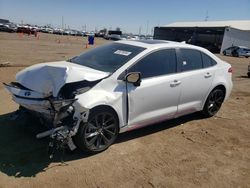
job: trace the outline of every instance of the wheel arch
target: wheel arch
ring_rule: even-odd
[[[95,106],[88,110],[90,110],[90,114],[91,112],[92,111],[98,109],[104,109],[102,110],[108,109],[113,112],[117,119],[119,124],[118,127],[118,131],[120,131],[120,120],[119,116],[117,112],[112,106],[104,104],[100,104],[100,105]]]
[[[226,87],[222,84],[218,84],[220,85],[215,86],[210,92],[218,88],[223,90],[226,97],[226,91],[227,93]]]
[[[219,88],[223,90],[224,92],[224,96],[223,103],[226,97],[226,94],[227,90],[224,84],[221,83],[217,85],[212,88],[208,93],[202,105],[202,108],[200,109],[203,109],[208,97],[212,91]]]

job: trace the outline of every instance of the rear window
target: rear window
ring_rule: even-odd
[[[216,64],[217,64],[212,58],[205,54],[201,52],[202,55],[203,65],[204,68],[210,67]]]
[[[200,69],[204,66],[202,64],[202,60],[201,53],[199,51],[191,49],[179,49],[178,52],[178,65],[180,69],[182,72],[187,71],[193,70]]]

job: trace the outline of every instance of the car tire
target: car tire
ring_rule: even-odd
[[[223,55],[226,56],[226,52],[224,51],[223,50]]]
[[[245,56],[245,58],[249,58],[249,56]]]
[[[208,96],[202,111],[202,114],[206,117],[211,117],[215,115],[219,110],[224,100],[225,96],[225,91],[223,89],[219,88],[216,88],[210,92],[209,96]]]
[[[115,142],[116,139],[119,132],[119,123],[118,118],[116,114],[112,109],[103,107],[98,107],[91,110],[89,115],[88,122],[84,123],[81,123],[78,131],[74,139],[76,146],[83,151],[91,154],[95,154],[101,152],[105,150],[111,145]]]
[[[250,79],[250,72],[247,73],[247,74]]]

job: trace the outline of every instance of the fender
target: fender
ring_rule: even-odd
[[[93,108],[101,105],[105,105],[111,107],[116,112],[119,119],[119,123],[120,127],[126,125],[126,119],[124,119],[126,112],[124,107],[123,104],[125,104],[124,98],[124,93],[120,92],[111,93],[106,91],[100,90],[91,90],[87,92],[77,96],[75,97],[79,99],[73,104],[73,105],[77,114],[78,113],[84,112],[88,109],[89,110]]]

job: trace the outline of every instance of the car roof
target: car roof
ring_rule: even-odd
[[[198,50],[205,53],[214,59],[218,62],[220,59],[216,56],[206,49],[201,47],[189,44],[187,44],[184,42],[178,42],[163,40],[118,40],[120,41],[115,41],[115,43],[119,43],[124,44],[141,47],[145,48],[152,51],[157,49],[166,48],[187,48],[195,50]]]
[[[191,45],[184,42],[179,42],[163,40],[118,40],[120,41],[116,41],[116,43],[119,43],[131,45],[145,48],[150,49],[162,48],[167,47],[172,48],[170,47],[177,48],[190,48],[204,51],[205,49],[198,46]]]
[[[168,43],[168,41],[162,40],[134,40],[134,41],[143,43],[148,44],[161,44]]]
[[[237,46],[240,48],[249,49],[249,47],[243,46]]]
[[[240,48],[249,49],[249,47],[243,46],[231,46],[227,48]]]

